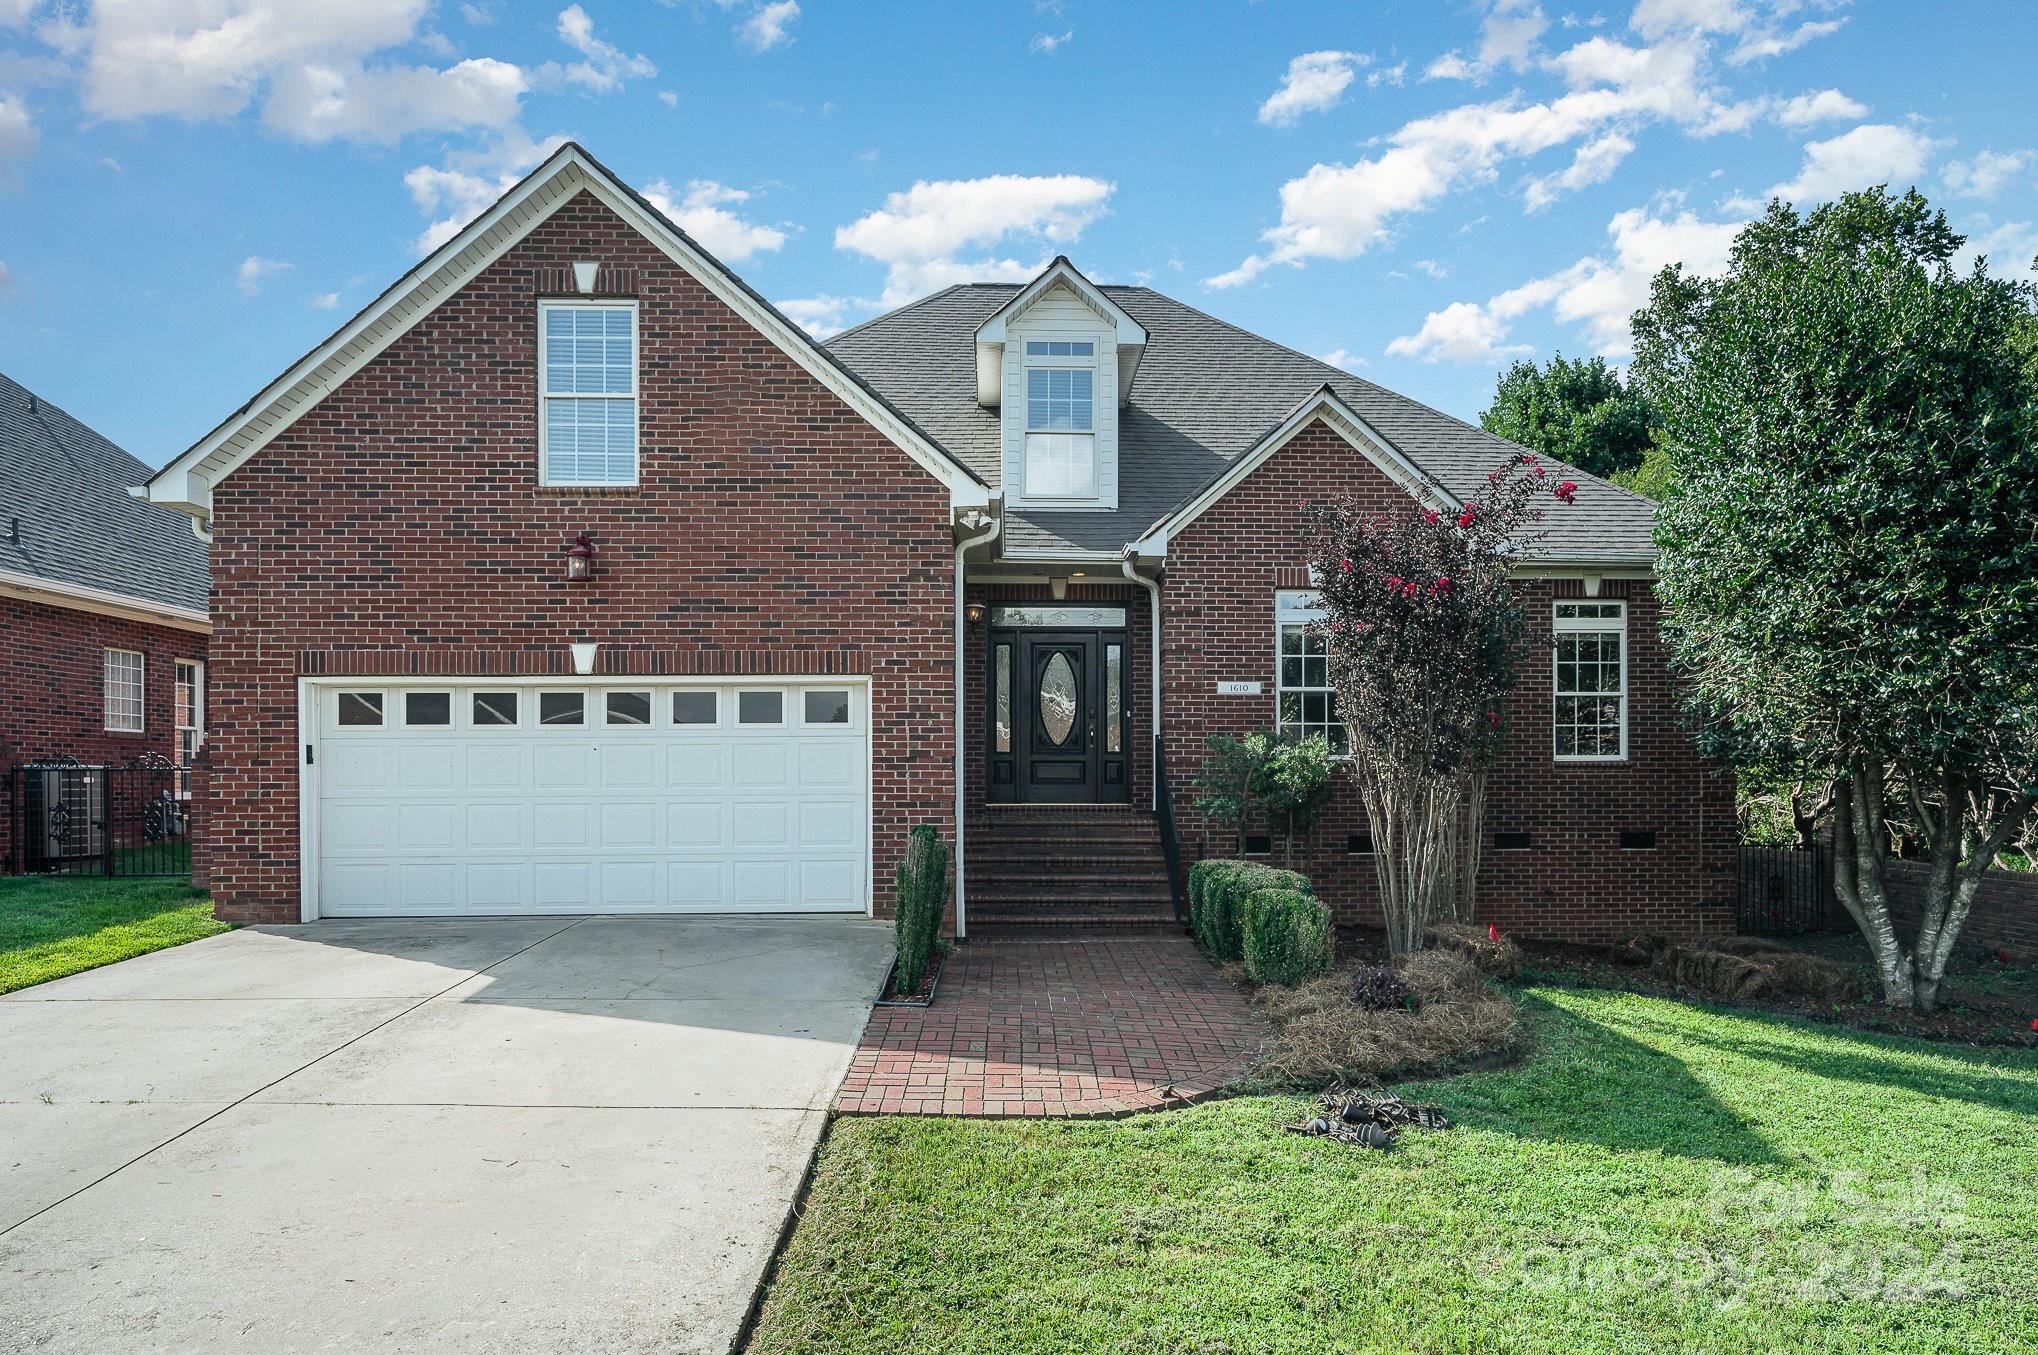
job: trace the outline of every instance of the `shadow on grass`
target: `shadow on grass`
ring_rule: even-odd
[[[1767,1063],[1816,1077],[1883,1087],[1915,1094],[2038,1115],[2038,1055],[2005,1051],[1993,1054],[1938,1044],[1923,1048],[1905,1044],[1900,1037],[1821,1026],[1813,1028],[1734,1012],[1734,1019],[1759,1022],[1774,1032],[1772,1039],[1691,1028],[1637,1015],[1630,1024],[1681,1042]],[[2006,1075],[2006,1065],[2023,1068],[2030,1076],[2022,1078]]]
[[[1528,993],[1516,993],[1523,1020],[1534,1030],[1540,1049],[1525,1063],[1505,1073],[1481,1075],[1449,1087],[1448,1100],[1462,1110],[1475,1110],[1487,1127],[1519,1137],[1593,1145],[1615,1152],[1656,1151],[1668,1155],[1751,1166],[1782,1163],[1770,1142],[1743,1118],[1722,1104],[1677,1056],[1655,1049],[1614,1028]]]

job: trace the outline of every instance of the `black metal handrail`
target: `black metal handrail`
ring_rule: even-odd
[[[1155,788],[1155,805],[1174,913],[1177,921],[1186,921],[1186,886],[1181,860],[1181,848],[1171,800],[1162,736],[1156,732],[1153,745]]]

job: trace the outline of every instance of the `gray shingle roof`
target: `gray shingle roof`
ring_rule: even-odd
[[[1200,490],[1326,383],[1379,434],[1460,498],[1475,498],[1488,473],[1518,449],[1516,445],[1365,380],[1216,319],[1148,288],[1107,285],[1103,290],[1149,331],[1149,340],[1119,424],[1119,509],[1114,512],[1010,512],[1002,545],[1007,554],[1051,554],[1058,551],[1116,551]],[[950,288],[836,336],[827,346],[895,405],[994,486],[1000,480],[999,413],[976,404],[974,333],[980,324],[1015,294],[1015,284],[973,284]],[[1653,561],[1651,502],[1575,469],[1565,470],[1580,485],[1575,505],[1545,516],[1541,557],[1574,564]]]
[[[202,611],[207,609],[210,583],[208,552],[183,514],[133,498],[127,489],[144,483],[151,472],[126,451],[0,373],[0,572],[31,576],[48,582],[105,590],[149,602]],[[19,518],[20,542],[11,544],[4,535],[11,520]]]

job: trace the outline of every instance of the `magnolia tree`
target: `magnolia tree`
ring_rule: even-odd
[[[1985,872],[2038,805],[2038,360],[2038,309],[2032,288],[1990,275],[1984,263],[1955,270],[1963,242],[1918,194],[1850,193],[1804,217],[1779,201],[1738,236],[1727,273],[1707,280],[1666,269],[1635,321],[1638,378],[1663,410],[1676,474],[1658,529],[1669,650],[1708,747],[1725,758],[1826,791],[1834,824],[1836,892],[1870,944],[1888,1004],[1929,1009]],[[1908,818],[1929,856],[1915,933],[1900,933],[1886,874],[1891,818]]]
[[[1416,502],[1399,514],[1380,513],[1348,499],[1308,504],[1308,551],[1319,579],[1331,679],[1352,752],[1350,765],[1368,816],[1390,948],[1396,955],[1420,949],[1427,925],[1438,919],[1471,919],[1483,832],[1486,779],[1502,742],[1506,696],[1515,684],[1528,633],[1526,609],[1508,579],[1533,542],[1544,501],[1570,502],[1578,486],[1553,474],[1533,455],[1522,455],[1488,477],[1486,493],[1461,506]]]

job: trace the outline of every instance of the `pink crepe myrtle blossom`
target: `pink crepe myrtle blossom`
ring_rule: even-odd
[[[1554,497],[1563,503],[1570,504],[1575,501],[1575,495],[1578,487],[1575,482],[1565,481],[1559,484],[1553,492]]]

